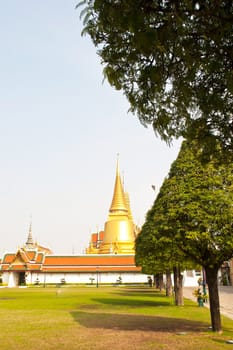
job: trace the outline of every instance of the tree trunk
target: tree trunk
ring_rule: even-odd
[[[205,267],[206,277],[208,287],[209,297],[210,308],[211,320],[212,330],[215,332],[221,333],[222,331],[221,322],[220,307],[219,296],[217,280],[218,268],[214,267],[215,268]]]
[[[154,282],[155,288],[160,290],[160,292],[163,288],[163,274],[159,273],[155,275],[154,276]]]
[[[174,278],[174,285],[175,301],[175,305],[178,306],[182,306],[184,305],[183,298],[183,275],[182,275],[179,267],[175,267],[173,268]]]
[[[166,296],[171,296],[172,294],[172,284],[171,273],[170,271],[166,271]]]
[[[157,272],[155,276],[154,274],[154,285],[156,289],[159,289],[159,275]]]
[[[157,288],[157,281],[156,274],[154,274],[153,277],[153,285],[155,288],[156,290]]]
[[[160,293],[162,291],[164,287],[163,274],[161,274],[163,273],[159,274],[159,287]]]

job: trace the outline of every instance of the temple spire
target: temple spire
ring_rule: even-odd
[[[125,196],[121,179],[120,175],[119,166],[119,158],[118,156],[117,161],[116,173],[115,184],[114,189],[113,196],[109,212],[112,214],[122,213],[127,214],[128,212],[128,207],[125,198]]]
[[[34,247],[34,242],[32,236],[32,222],[31,220],[29,227],[29,231],[26,243],[26,246],[29,247],[27,248]]]
[[[119,155],[117,155],[117,161],[115,182],[112,200],[111,205],[109,211],[108,218],[104,226],[104,231],[100,231],[98,245],[94,250],[92,247],[87,248],[86,253],[89,254],[135,254],[135,227],[130,207],[129,195],[125,191],[122,182],[119,169]]]

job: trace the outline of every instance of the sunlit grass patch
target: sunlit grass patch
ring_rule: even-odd
[[[35,350],[72,350],[77,349],[114,350],[119,348],[133,350],[150,349],[197,350],[216,350],[229,349],[230,345],[224,342],[228,339],[233,338],[233,321],[223,317],[224,332],[222,336],[213,334],[209,328],[210,324],[209,309],[197,307],[196,303],[186,300],[184,307],[175,307],[173,298],[168,298],[162,293],[148,288],[98,287],[100,288],[68,287],[58,288],[44,288],[6,289],[0,289],[0,315],[1,319],[0,350],[23,350],[31,348]]]

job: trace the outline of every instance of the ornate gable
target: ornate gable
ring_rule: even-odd
[[[11,264],[12,265],[26,264],[29,263],[29,259],[26,253],[27,252],[25,252],[20,249],[19,249],[16,254]]]

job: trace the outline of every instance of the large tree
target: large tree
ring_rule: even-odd
[[[232,154],[233,146],[233,5],[232,0],[165,0],[83,0],[78,3],[77,7],[84,7],[81,13],[84,23],[84,33],[88,33],[98,50],[104,69],[104,73],[111,85],[123,91],[130,104],[130,110],[135,113],[144,125],[152,124],[155,131],[163,139],[169,142],[174,138],[182,136],[189,139],[198,138],[209,155],[216,151],[216,145],[220,140],[223,149],[228,149]]]
[[[213,156],[210,162],[203,164],[197,156],[201,151],[197,143],[184,141],[177,159],[172,165],[168,176],[164,182],[142,229],[142,237],[137,239],[139,246],[135,248],[139,256],[145,252],[145,256],[162,254],[157,251],[161,245],[164,254],[171,254],[171,259],[179,261],[182,254],[201,266],[205,269],[209,293],[210,311],[213,331],[221,332],[221,324],[217,278],[218,271],[224,261],[233,258],[233,165],[224,166]],[[140,253],[140,247],[143,240],[144,248]],[[171,251],[177,251],[176,256]]]

